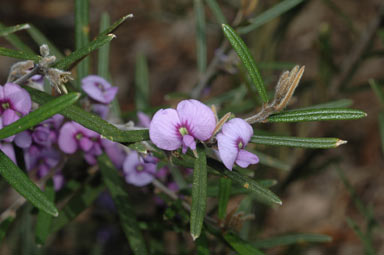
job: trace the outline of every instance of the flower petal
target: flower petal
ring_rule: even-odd
[[[17,146],[21,148],[25,149],[30,147],[32,143],[32,139],[31,135],[29,131],[24,131],[22,132],[17,134],[15,137],[14,141]]]
[[[139,172],[137,171],[130,172],[125,178],[128,183],[141,187],[151,183],[154,178],[154,174],[156,170],[156,165],[154,164],[143,164],[144,168],[144,170]]]
[[[236,164],[243,168],[247,168],[250,164],[256,164],[259,162],[259,158],[254,154],[245,150],[241,149],[238,155],[236,160]]]
[[[78,131],[78,130],[74,124],[74,122],[68,122],[64,124],[60,130],[60,132],[58,142],[60,149],[64,152],[68,154],[70,154],[74,153],[77,149],[78,145],[75,136]]]
[[[0,150],[3,152],[16,164],[16,158],[14,148],[12,144],[8,143],[0,143]]]
[[[110,141],[106,139],[101,139],[101,143],[106,153],[112,162],[118,169],[122,168],[124,161],[126,157],[126,153],[120,144]]]
[[[245,121],[239,118],[235,118],[228,121],[228,122],[224,124],[221,131],[224,135],[232,138],[236,140],[240,138],[244,144],[243,143],[243,148],[249,142],[253,134],[253,130],[250,124],[249,124]]]
[[[132,151],[125,159],[123,165],[123,171],[125,174],[129,174],[132,172],[136,172],[136,168],[137,164],[141,163],[139,157],[138,153],[136,151]]]
[[[87,95],[93,99],[102,103],[106,103],[106,104],[112,101],[112,100],[108,101],[109,98],[110,100],[111,95],[107,95],[108,98],[106,98],[105,91],[112,87],[111,86],[106,80],[101,77],[94,75],[89,75],[82,80],[82,88],[87,94]],[[117,89],[115,93],[116,95]]]
[[[184,100],[179,103],[177,107],[177,112],[179,116],[182,125],[188,126],[191,135],[200,140],[204,141],[210,138],[216,125],[216,120],[213,111],[209,107],[202,103],[193,99],[188,100]]]
[[[31,109],[32,102],[30,96],[27,91],[19,86],[19,85],[11,83],[6,83],[4,86],[4,97],[8,99],[10,104],[11,104],[12,109],[22,114],[22,115],[26,115]]]
[[[191,148],[189,149],[194,150],[196,149],[196,143],[194,137],[193,137],[190,135],[184,135],[183,138],[183,153],[186,153],[187,148]]]
[[[2,119],[4,127],[5,126],[9,125],[14,122],[18,120],[19,118],[19,117],[16,112],[12,109],[6,109],[2,115]]]
[[[106,89],[103,94],[104,98],[104,102],[102,103],[108,104],[112,102],[116,95],[118,91],[118,87],[112,87],[107,89]]]
[[[151,120],[149,116],[142,112],[138,112],[137,114],[138,120],[138,126],[142,127],[149,128]]]
[[[233,165],[238,155],[239,150],[236,144],[236,141],[231,137],[229,137],[221,133],[220,132],[217,136],[218,145],[219,153],[221,159],[225,166],[230,170],[232,170]]]
[[[85,151],[89,151],[92,148],[93,144],[92,139],[91,141],[88,137],[84,136],[80,138],[80,140],[79,144],[81,149]]]
[[[178,132],[177,127],[180,123],[180,121],[176,110],[172,109],[159,109],[154,116],[150,124],[149,133],[151,141],[158,147],[165,150],[176,150],[182,145],[182,141],[181,136]]]

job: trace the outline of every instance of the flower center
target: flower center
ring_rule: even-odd
[[[75,137],[78,141],[79,140],[83,137],[83,134],[81,133],[77,133]]]
[[[188,132],[186,128],[185,127],[181,127],[180,129],[179,127],[179,133],[183,136],[188,134]]]
[[[0,106],[2,111],[4,111],[9,108],[10,108],[10,106],[8,102],[3,102],[3,104],[2,102]]]
[[[243,148],[243,143],[244,142],[240,141],[238,143],[238,148],[241,149]]]
[[[103,88],[102,84],[98,83],[95,83],[96,87],[99,88],[103,93],[104,91],[104,86]]]
[[[141,164],[139,164],[138,166],[137,164],[136,171],[140,172],[144,170],[144,166]]]

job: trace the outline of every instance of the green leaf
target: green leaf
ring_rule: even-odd
[[[381,145],[383,154],[384,156],[384,112],[380,112],[379,115],[378,119],[379,125],[379,129],[381,140]]]
[[[197,62],[198,72],[201,74],[205,73],[207,64],[207,58],[206,37],[206,28],[205,19],[204,6],[202,2],[204,0],[194,0],[194,6],[196,21],[196,44]]]
[[[248,33],[253,30],[268,22],[281,15],[290,10],[305,0],[285,0],[267,10],[250,21],[251,24],[239,28],[238,31],[240,34],[244,34]]]
[[[129,18],[133,18],[133,15],[131,14],[127,14],[115,22],[110,26],[102,32],[98,36],[105,35],[112,33],[121,25]]]
[[[51,226],[51,234],[61,229],[62,228],[74,219],[82,212],[89,207],[105,188],[104,184],[98,185],[93,185],[93,181],[97,176],[94,177],[94,178],[87,182],[78,190],[72,195],[70,199],[60,211],[59,217],[53,219]]]
[[[366,255],[376,255],[372,242],[372,240],[362,232],[360,228],[354,220],[348,217],[346,219],[348,224],[350,228],[352,228],[355,233],[356,233],[360,240],[363,244],[365,252]]]
[[[314,121],[338,120],[346,120],[357,119],[368,116],[362,111],[358,110],[341,108],[339,109],[333,109],[326,108],[322,109],[302,110],[295,110],[287,111],[275,114],[268,117],[267,122],[293,122]]]
[[[131,248],[135,254],[147,254],[146,246],[141,232],[139,228],[138,222],[134,213],[134,205],[133,207],[129,198],[128,193],[124,188],[125,183],[121,177],[119,176],[118,171],[113,165],[105,154],[104,154],[99,157],[99,163],[104,182],[108,189],[117,208],[120,219],[121,225],[130,244]]]
[[[5,35],[5,39],[9,41],[13,46],[23,52],[31,54],[34,54],[34,52],[30,47],[25,44],[14,34],[7,34],[9,35]],[[0,29],[6,29],[6,28],[1,22],[0,25]]]
[[[219,197],[218,206],[218,215],[219,219],[223,220],[225,218],[226,214],[227,205],[230,197],[231,191],[232,182],[231,179],[225,177],[221,177],[219,181],[219,194],[218,199]]]
[[[131,143],[140,141],[149,140],[149,134],[148,129],[132,130],[122,130],[111,124],[102,119],[98,116],[85,111],[81,108],[74,105],[72,105],[59,112],[64,116],[82,125],[87,128],[92,130],[98,133],[103,136],[103,137],[112,141],[121,142]],[[45,93],[29,87],[24,87],[30,94],[33,101],[42,104],[50,100],[53,97]]]
[[[286,245],[298,244],[309,243],[318,243],[331,242],[332,240],[333,239],[329,236],[320,234],[290,234],[286,235],[278,236],[257,241],[252,243],[254,247],[261,248],[259,249],[264,249],[276,247]]]
[[[43,44],[44,44],[48,45],[50,52],[50,54],[52,54],[58,59],[60,59],[64,57],[64,56],[55,46],[40,30],[35,27],[36,26],[31,25],[29,29],[27,31],[32,38],[39,46]]]
[[[15,217],[13,216],[9,216],[3,220],[2,221],[0,224],[0,242],[2,241],[5,236],[7,232],[9,227],[11,224],[15,219]]]
[[[40,209],[37,217],[37,221],[36,225],[35,230],[36,243],[40,245],[44,244],[50,232],[52,217]],[[45,189],[45,193],[48,199],[53,203],[55,199],[55,195],[54,184],[52,180],[52,179],[47,182]]]
[[[227,233],[223,236],[225,240],[236,252],[237,252],[241,255],[263,255],[264,253],[259,250],[253,246],[253,245],[237,236],[231,233]]]
[[[25,52],[11,49],[3,48],[5,47],[0,47],[0,55],[19,59],[28,60],[32,60],[36,62],[38,62],[39,61],[41,57],[32,53]]]
[[[149,106],[149,81],[148,66],[146,58],[141,52],[139,52],[136,57],[135,76],[135,97],[136,109],[139,111],[145,111]]]
[[[109,59],[110,43],[108,43],[98,49],[98,73],[99,75],[107,80],[109,80],[110,73],[109,72]],[[110,23],[110,18],[108,14],[109,13],[104,12],[101,17],[100,26],[100,33],[109,27]]]
[[[200,237],[196,239],[196,245],[197,255],[208,255],[210,254],[208,246],[208,242],[204,228],[203,231],[201,233]]]
[[[289,164],[271,156],[263,153],[259,151],[251,151],[257,155],[260,161],[260,164],[285,171],[289,171],[290,170],[290,166]]]
[[[256,88],[259,93],[261,98],[264,103],[268,102],[268,96],[266,91],[264,85],[262,78],[258,70],[255,62],[248,49],[243,41],[229,25],[223,24],[222,26],[224,34],[227,38],[238,55],[241,61],[248,72],[252,82]]]
[[[204,147],[197,147],[197,154],[199,156],[195,159],[193,175],[192,196],[191,212],[190,221],[190,232],[194,241],[200,236],[203,225],[206,210],[207,196],[207,163],[205,151]]]
[[[212,12],[219,24],[226,24],[228,23],[227,20],[223,14],[220,7],[217,2],[216,0],[205,0]]]
[[[353,101],[349,99],[341,99],[339,100],[333,101],[316,105],[312,105],[307,107],[304,107],[296,110],[306,110],[331,108],[346,108],[352,105],[353,103]]]
[[[67,107],[75,103],[79,99],[80,95],[79,93],[70,93],[65,95],[55,98],[43,104],[38,108],[34,111],[30,113],[9,125],[4,127],[0,131],[0,140],[16,134],[34,126],[38,124],[56,114],[60,112]]]
[[[19,24],[21,25],[17,25],[9,27],[4,27],[0,26],[0,37],[8,36],[8,35],[16,32],[22,30],[31,28],[29,24]]]
[[[90,29],[89,22],[89,0],[75,0],[75,46],[77,50],[87,47],[89,43],[89,33]],[[77,80],[76,84],[78,88],[80,88],[81,80],[89,74],[89,69],[90,61],[89,57],[84,57],[77,65],[77,77],[76,75]],[[88,55],[91,51],[90,52],[85,55]]]
[[[346,143],[348,141],[341,140],[337,138],[308,138],[298,137],[276,136],[268,136],[254,135],[251,140],[252,143],[268,145],[277,146],[288,146],[292,147],[311,148],[323,148],[321,149],[330,148],[335,148],[341,145]]]
[[[45,195],[28,177],[21,169],[16,166],[14,162],[10,159],[0,150],[0,173],[7,182],[21,195],[33,205],[38,208],[53,216],[58,216],[58,212],[55,206]]]
[[[370,79],[369,82],[370,85],[372,89],[382,105],[384,105],[384,92],[383,88],[378,85],[374,79]]]

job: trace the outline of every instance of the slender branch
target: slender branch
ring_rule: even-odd
[[[29,79],[36,74],[40,73],[39,72],[39,68],[40,69],[38,64],[36,64],[32,70],[23,76],[14,81],[13,83],[20,85],[21,85]]]

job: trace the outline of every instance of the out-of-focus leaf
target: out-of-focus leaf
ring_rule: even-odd
[[[346,108],[352,105],[353,103],[353,101],[349,99],[342,99],[334,101],[333,101],[321,104],[308,106],[309,107],[304,107],[296,110],[309,110],[316,109],[335,108]]]
[[[95,186],[89,182],[85,183],[83,187],[76,191],[71,198],[60,211],[59,217],[53,219],[51,226],[51,234],[59,230],[69,223],[74,219],[82,212],[89,207],[105,188],[103,184]]]
[[[365,112],[359,110],[351,109],[339,108],[341,109],[324,108],[324,109],[300,110],[295,110],[287,111],[275,114],[268,117],[267,122],[293,122],[314,121],[339,120],[346,120],[357,119],[368,116]]]
[[[20,40],[15,34],[11,33],[12,34],[5,35],[5,39],[9,41],[13,46],[23,52],[31,54],[31,55],[34,54],[34,51]],[[4,29],[6,28],[1,22],[0,25],[0,29]]]
[[[378,85],[374,79],[370,79],[369,82],[370,85],[372,89],[382,105],[384,105],[384,92],[383,88],[382,88]]]
[[[271,8],[262,13],[255,18],[250,20],[250,24],[246,26],[242,27],[239,28],[238,31],[240,34],[244,34],[248,33],[266,23],[283,14],[293,8],[305,0],[285,0],[275,5]]]
[[[49,45],[48,46],[51,54],[53,54],[58,59],[60,59],[64,57],[64,56],[55,46],[42,32],[35,27],[36,26],[31,25],[29,29],[27,31],[32,38],[39,46],[43,44]]]
[[[108,80],[110,75],[109,70],[109,61],[110,43],[108,43],[103,46],[100,47],[98,51],[98,75]],[[100,24],[100,33],[109,27],[110,23],[110,18],[108,14],[109,13],[104,12],[101,17]]]
[[[289,171],[290,167],[290,165],[289,164],[278,159],[263,153],[259,151],[253,151],[259,158],[261,164],[271,167],[279,169],[285,171]]]
[[[268,145],[277,146],[288,146],[292,147],[311,148],[323,148],[321,149],[330,148],[334,148],[346,143],[346,141],[335,138],[314,138],[298,137],[276,136],[268,136],[254,135],[251,139],[252,143]]]
[[[16,121],[11,124],[0,129],[0,140],[16,134],[34,126],[38,124],[56,114],[60,112],[67,107],[75,103],[79,99],[80,95],[79,93],[71,93],[55,98],[40,106],[39,108]]]
[[[28,177],[21,169],[17,167],[13,161],[9,158],[0,150],[0,173],[7,182],[21,195],[33,205],[38,208],[42,210],[48,214],[57,217],[58,215],[58,211],[55,206],[46,196]]]
[[[346,219],[348,224],[353,230],[356,233],[360,240],[363,244],[365,252],[366,255],[376,255],[376,253],[373,246],[372,241],[362,232],[360,228],[354,220],[348,217]]]
[[[320,234],[287,234],[289,235],[278,236],[262,240],[258,240],[258,241],[252,243],[254,247],[260,248],[260,249],[277,247],[279,246],[296,244],[311,243],[318,243],[331,242],[332,240],[333,239],[329,236]]]
[[[98,133],[107,139],[118,142],[125,142],[129,143],[142,141],[149,140],[149,134],[148,129],[132,130],[122,130],[111,124],[102,119],[98,116],[85,111],[81,108],[74,105],[72,105],[59,112],[64,116],[82,125],[87,128],[92,130]],[[50,100],[53,97],[45,93],[29,87],[24,87],[30,94],[33,101],[42,104]]]
[[[8,35],[21,30],[28,29],[30,28],[30,25],[28,24],[21,24],[19,25],[12,26],[10,27],[6,27],[0,26],[0,37],[8,36]]]
[[[196,243],[197,254],[200,255],[208,255],[210,254],[208,246],[208,241],[206,237],[205,231],[203,230],[199,238],[197,238]]]
[[[201,147],[197,147],[197,153],[198,157],[195,159],[193,175],[192,198],[191,210],[190,223],[190,232],[194,241],[200,236],[204,220],[206,210],[207,196],[207,162],[206,158],[205,149]]]
[[[5,236],[7,232],[9,227],[11,224],[15,219],[15,217],[11,216],[9,216],[0,223],[0,242],[2,241]]]
[[[52,217],[40,209],[37,217],[37,221],[35,229],[35,235],[36,243],[40,245],[44,244],[50,232]],[[52,179],[47,182],[45,189],[45,193],[48,199],[53,203],[55,199],[55,194],[54,185]]]
[[[149,80],[148,67],[146,58],[142,53],[138,53],[136,57],[135,81],[135,92],[136,96],[135,97],[136,109],[139,111],[145,111],[149,106]]]
[[[21,51],[11,49],[3,48],[5,47],[0,47],[0,55],[2,56],[6,56],[19,59],[28,60],[32,60],[36,62],[38,62],[39,61],[41,57],[32,53]]]
[[[206,37],[206,28],[205,21],[204,6],[202,2],[204,0],[194,0],[194,6],[196,21],[196,45],[197,61],[197,65],[199,73],[202,74],[206,71],[207,59]]]
[[[238,55],[241,61],[248,72],[252,82],[256,88],[261,98],[264,103],[268,102],[268,96],[261,76],[256,66],[256,64],[247,47],[243,41],[229,25],[223,24],[222,26],[224,34],[227,38]]]
[[[228,23],[227,20],[223,14],[219,5],[216,0],[205,0],[212,12],[219,24],[226,24]]]
[[[226,214],[226,210],[228,202],[230,197],[231,191],[232,182],[231,179],[225,177],[221,177],[219,181],[219,193],[218,212],[218,216],[221,220],[225,218]]]
[[[89,24],[89,0],[75,0],[75,46],[77,50],[87,47],[89,43],[89,33],[90,29]],[[85,57],[77,64],[77,86],[80,87],[81,81],[83,78],[89,74],[89,64],[90,62],[89,57]],[[90,52],[85,55],[88,55],[91,51]]]
[[[104,154],[99,157],[99,163],[104,182],[107,187],[118,210],[119,215],[120,219],[121,225],[129,242],[131,248],[135,254],[139,255],[143,254],[147,254],[147,249],[134,212],[134,206],[132,206],[128,194],[128,192],[124,190],[125,181],[119,176],[118,172],[105,154]]]
[[[264,253],[259,250],[251,244],[250,243],[231,233],[226,233],[225,235],[224,233],[224,238],[229,245],[237,252],[241,255],[263,255]]]

